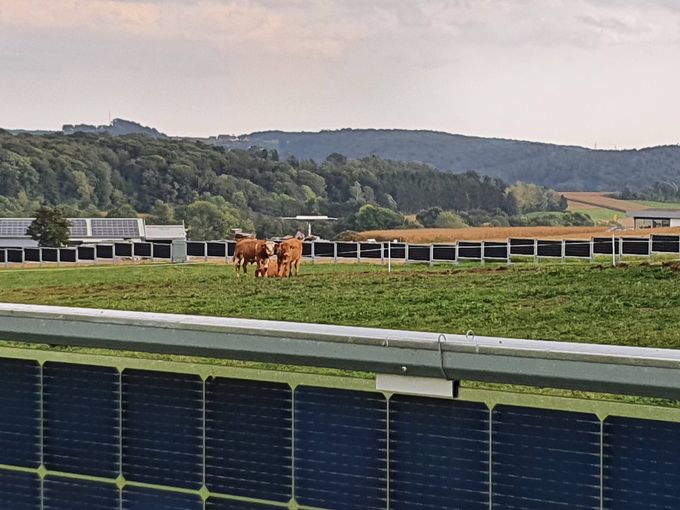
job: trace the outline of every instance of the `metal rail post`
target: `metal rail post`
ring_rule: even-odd
[[[612,235],[612,266],[615,267],[616,265],[616,260],[615,237],[616,236]]]
[[[391,241],[388,241],[388,273],[391,273],[391,268],[392,270],[391,263]]]

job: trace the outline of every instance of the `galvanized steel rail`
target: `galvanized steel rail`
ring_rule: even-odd
[[[483,337],[299,323],[152,313],[0,303],[0,340],[218,358],[300,365],[457,380],[468,380],[680,399],[680,350]]]

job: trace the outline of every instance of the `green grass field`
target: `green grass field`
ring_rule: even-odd
[[[654,201],[636,200],[631,202],[633,202],[638,204],[643,205],[651,209],[669,209],[671,210],[676,209],[680,209],[680,203],[676,202],[662,202]]]
[[[455,269],[450,266],[397,266],[391,275],[380,265],[303,265],[302,277],[289,279],[255,279],[251,275],[237,280],[232,266],[204,264],[21,270],[0,270],[1,301],[10,302],[195,314],[458,333],[473,330],[475,334],[525,338],[680,348],[680,276],[671,265],[638,264],[623,267],[577,264],[535,266],[526,264],[511,268]]]

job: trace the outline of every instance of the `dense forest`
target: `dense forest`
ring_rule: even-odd
[[[60,206],[68,216],[88,216],[102,214],[121,217],[144,212],[152,222],[187,221],[192,237],[224,237],[230,228],[256,229],[260,235],[279,235],[295,227],[277,218],[302,214],[326,214],[343,220],[321,228],[324,234],[333,235],[342,229],[418,226],[403,216],[435,207],[471,218],[509,217],[538,211],[565,210],[566,202],[560,195],[539,186],[515,185],[509,188],[502,180],[469,172],[458,174],[440,172],[422,164],[387,161],[374,156],[351,161],[336,152],[319,162],[291,157],[281,159],[277,151],[269,149],[227,149],[187,139],[153,138],[144,135],[114,136],[92,133],[33,135],[0,131],[0,216],[30,216],[39,205]]]
[[[626,200],[644,200],[675,203],[680,202],[680,184],[675,181],[666,182],[658,181],[649,186],[639,191],[634,191],[627,187],[623,191],[612,195],[614,198],[618,198]]]
[[[364,129],[343,129],[313,133],[300,133],[276,131],[259,132],[237,137],[220,136],[213,142],[225,147],[249,147],[254,145],[278,150],[282,157],[295,156],[299,158],[323,161],[331,152],[340,152],[350,158],[360,158],[375,155],[385,159],[426,163],[444,171],[463,172],[472,170],[481,174],[498,177],[509,183],[519,181],[538,184],[562,191],[622,191],[626,186],[637,189],[656,181],[680,181],[680,146],[663,146],[637,150],[592,150],[580,147],[511,140],[475,137],[430,131]]]

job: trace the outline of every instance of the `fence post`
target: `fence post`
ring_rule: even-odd
[[[481,241],[480,244],[480,261],[481,265],[485,265],[485,241]]]
[[[623,237],[619,237],[619,261],[623,261],[624,254],[623,253]]]
[[[594,260],[594,239],[595,238],[591,237],[589,243],[589,250],[590,248],[589,255],[589,261],[592,263]]]
[[[653,259],[653,244],[652,240],[653,236],[651,234],[649,237],[649,258],[651,263]]]
[[[434,259],[434,245],[432,244],[430,244],[430,248],[429,261],[430,266],[432,266],[434,262],[433,257]]]
[[[203,244],[204,250],[204,262],[207,262],[208,260],[208,243],[206,240]]]
[[[385,258],[384,242],[381,241],[380,245],[381,255],[381,264],[384,264]]]
[[[612,235],[612,266],[615,267],[616,265],[616,256],[615,241],[615,237],[616,236]]]
[[[311,255],[312,263],[316,262],[315,261],[315,242],[313,241],[311,241]]]
[[[357,263],[361,263],[361,243],[359,242],[356,243],[357,251]]]
[[[408,263],[409,257],[409,247],[408,243],[406,243],[404,244],[405,248],[405,257],[404,262],[407,263]]]
[[[566,259],[566,242],[563,238],[561,241],[561,262],[564,263]]]
[[[460,242],[456,241],[454,247],[454,257],[455,259],[454,262],[457,266],[458,265],[460,264],[459,257],[459,243]]]
[[[42,247],[40,247],[38,248],[39,252],[39,265],[41,268],[43,264],[42,251]]]
[[[534,248],[534,264],[537,264],[538,262],[538,240],[536,239],[533,240]]]
[[[506,251],[507,259],[507,264],[508,266],[512,264],[511,257],[511,244],[510,239],[509,237],[506,241],[507,245],[507,253]]]
[[[388,241],[388,273],[391,273],[391,241]]]
[[[334,262],[336,265],[338,261],[337,250],[337,242],[333,242],[333,256]]]

